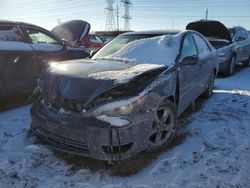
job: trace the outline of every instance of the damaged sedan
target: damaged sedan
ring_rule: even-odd
[[[162,148],[169,144],[176,132],[177,126],[177,120],[180,115],[193,101],[201,95],[208,97],[212,95],[214,80],[218,71],[218,59],[217,52],[211,44],[200,33],[192,31],[186,31],[173,35],[165,35],[136,40],[124,45],[124,41],[120,43],[110,43],[97,52],[91,59],[66,61],[58,63],[52,63],[50,67],[42,76],[38,86],[40,93],[39,100],[32,106],[31,113],[32,119],[31,130],[38,136],[44,139],[49,145],[55,149],[78,155],[85,156],[101,160],[112,161],[127,159],[143,151]]]

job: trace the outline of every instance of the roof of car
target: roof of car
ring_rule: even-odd
[[[22,22],[16,21],[4,20],[0,20],[0,24],[7,24],[20,25],[27,25],[31,26],[40,27],[38,26],[33,24]]]
[[[157,35],[172,34],[176,34],[180,32],[179,30],[151,30],[147,31],[139,31],[129,32],[121,34],[122,36],[126,36],[131,35],[131,36],[136,35]]]
[[[236,26],[228,28],[230,30],[237,30],[235,29],[239,30],[237,29],[242,29],[247,31],[246,28],[245,28],[241,26]]]

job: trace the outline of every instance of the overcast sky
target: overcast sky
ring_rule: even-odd
[[[131,29],[134,30],[167,29],[184,29],[186,24],[191,21],[205,18],[206,9],[208,9],[208,18],[221,21],[228,27],[240,25],[250,30],[250,0],[171,0],[131,0],[133,5],[130,10],[132,19],[131,22]],[[10,20],[23,21],[36,24],[44,27],[50,29],[57,24],[59,19],[63,22],[72,19],[82,19],[88,21],[91,25],[91,30],[104,30],[105,28],[106,17],[104,9],[106,6],[106,0],[42,0],[38,1],[32,0],[0,0],[0,19],[6,19]],[[120,2],[115,0],[114,7],[119,6],[119,14],[124,16],[124,8]],[[120,17],[120,28],[122,28],[124,24],[124,20]]]

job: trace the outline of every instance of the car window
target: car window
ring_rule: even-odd
[[[102,43],[102,41],[98,36],[92,35],[90,35],[88,36],[90,41],[93,42]]]
[[[205,40],[203,39],[199,36],[195,34],[194,33],[194,38],[196,43],[199,55],[201,54],[201,55],[206,54],[211,51],[210,50],[210,49]]]
[[[47,34],[41,31],[34,29],[28,29],[30,28],[26,29],[27,34],[28,34],[32,41],[32,43],[37,44],[37,43],[52,44],[60,45],[60,42],[51,36],[50,36]]]
[[[192,56],[196,56],[198,55],[196,46],[193,38],[191,34],[187,34],[189,35],[186,35],[183,41],[183,43],[181,53],[181,60],[182,60],[187,57]]]
[[[11,26],[0,26],[0,41],[14,41],[23,42],[23,39],[17,27]]]
[[[237,39],[241,39],[238,41],[242,41],[245,40],[247,36],[246,37],[243,31],[244,30],[238,29],[236,33],[236,38],[235,36],[236,41]]]
[[[118,37],[117,37],[111,41],[98,51],[93,57],[93,59],[96,59],[105,57],[114,53],[121,49],[123,47],[130,42],[136,40],[149,37],[150,36],[120,36]]]
[[[248,39],[248,32],[246,30],[242,30],[242,34],[245,39]]]

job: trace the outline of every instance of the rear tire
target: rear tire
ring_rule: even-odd
[[[152,125],[151,129],[152,129],[150,134],[148,137],[148,150],[157,150],[165,147],[171,142],[175,135],[177,127],[177,110],[176,105],[169,100],[166,100],[165,102],[158,107],[155,113],[155,119]]]
[[[226,76],[232,76],[234,73],[235,66],[236,60],[235,54],[233,57],[232,55],[232,59],[231,57],[230,62],[227,66],[225,73]]]
[[[214,86],[215,74],[212,72],[210,76],[208,85],[205,91],[202,96],[206,98],[212,97],[211,96],[213,93]]]
[[[250,67],[250,58],[249,56],[248,60],[243,62],[243,66],[246,67]]]

